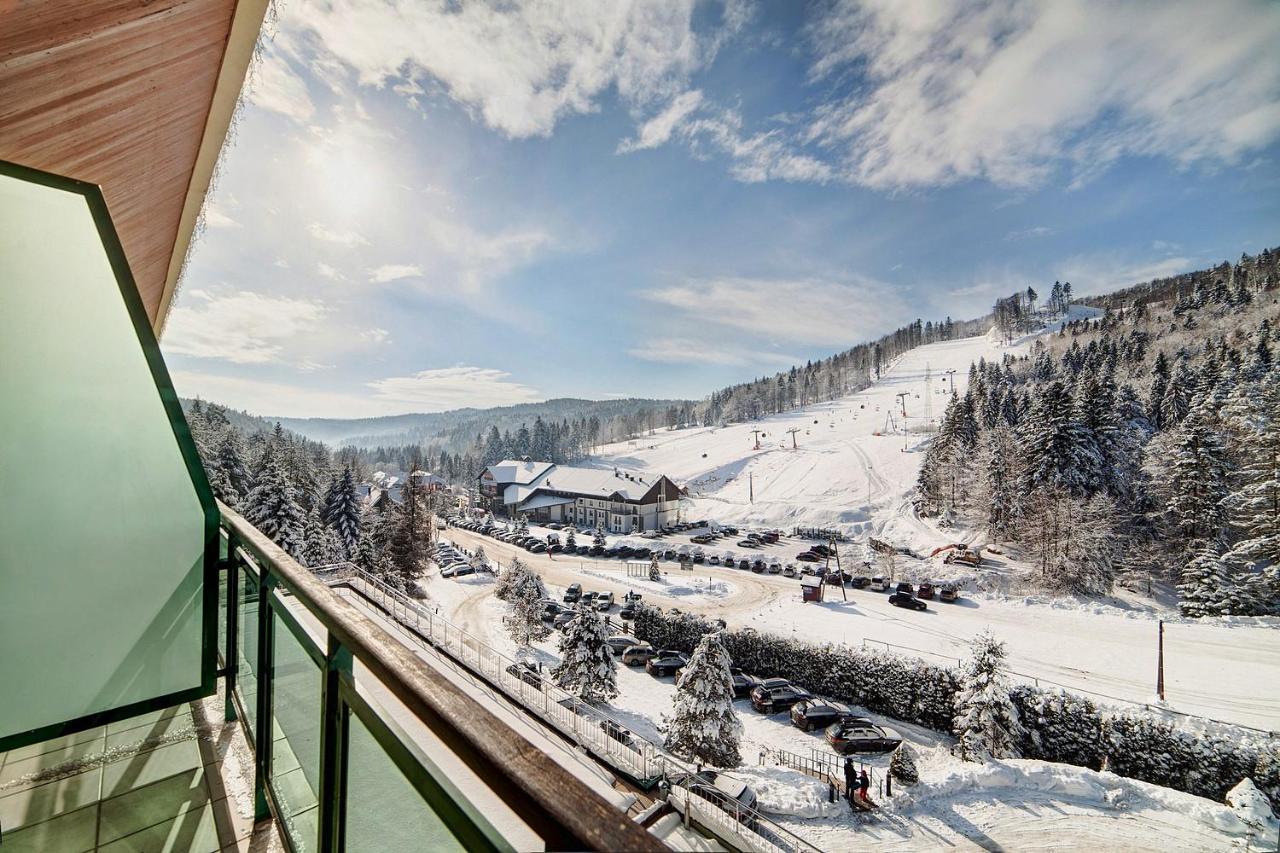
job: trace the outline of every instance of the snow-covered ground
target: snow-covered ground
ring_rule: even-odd
[[[1009,761],[982,765],[962,763],[950,754],[952,739],[929,729],[861,712],[900,731],[915,751],[922,782],[909,788],[896,786],[893,798],[878,798],[884,808],[872,818],[856,816],[842,803],[828,803],[826,786],[808,776],[761,760],[763,750],[782,750],[801,755],[830,752],[820,732],[805,733],[791,725],[787,714],[757,715],[745,699],[734,705],[743,723],[742,767],[733,772],[756,790],[762,810],[781,825],[825,850],[960,848],[964,849],[1171,850],[1273,849],[1276,827],[1249,798],[1237,809],[1186,794],[1086,769],[1035,761]],[[671,710],[675,691],[673,678],[653,678],[641,668],[618,667],[619,696],[603,709],[637,735],[661,745],[663,716]],[[515,644],[500,626],[504,605],[492,595],[492,584],[462,584],[429,576],[423,586],[444,614],[466,622],[465,627],[507,655],[515,655]],[[555,635],[535,648],[534,658],[551,667],[557,660]],[[888,756],[862,757],[882,777]],[[558,596],[564,587],[551,584],[550,591]]]

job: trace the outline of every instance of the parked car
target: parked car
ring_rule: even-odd
[[[675,650],[662,650],[650,657],[645,663],[646,671],[651,675],[660,677],[674,674],[688,662],[688,656]]]
[[[721,561],[721,557],[718,555],[710,555],[706,561],[708,565],[720,565]]]
[[[874,725],[864,718],[853,718],[827,727],[825,734],[827,741],[838,754],[865,753],[878,753],[892,751],[901,744],[903,738],[895,731],[886,727]]]
[[[941,601],[946,602],[955,602],[959,596],[959,589],[954,585],[947,585],[942,588],[939,596]]]
[[[807,690],[788,683],[782,686],[771,689],[762,685],[754,689],[751,694],[751,703],[754,709],[761,713],[771,714],[787,710],[795,704],[806,699],[813,698]]]
[[[896,592],[889,597],[889,602],[893,605],[898,607],[920,611],[924,611],[928,608],[924,602],[908,594],[900,592]]]
[[[563,601],[570,604],[578,602],[582,595],[582,587],[580,583],[572,583],[567,588],[563,597]]]
[[[685,789],[692,795],[708,801],[743,822],[754,824],[756,820],[754,814],[758,801],[756,793],[744,782],[738,779],[716,771],[705,770],[700,773],[674,777],[670,780],[673,788],[679,787]]]
[[[765,573],[766,565],[762,559],[756,559],[751,564],[750,568],[753,573]]]
[[[615,656],[620,656],[628,649],[639,644],[639,640],[632,636],[625,634],[617,634],[610,637],[607,642]]]
[[[734,694],[735,698],[740,698],[749,697],[754,689],[761,685],[761,680],[752,675],[746,673],[740,669],[732,669],[731,672]]]
[[[758,548],[759,544],[755,540],[749,539],[743,539],[737,543],[738,547],[749,548]]]
[[[855,589],[864,589],[871,585],[872,581],[871,577],[861,576],[855,576],[851,578],[850,583]]]
[[[576,613],[572,610],[565,610],[556,616],[552,623],[554,629],[559,630],[561,629],[576,617]]]
[[[589,554],[593,546],[589,545],[579,545],[576,549],[577,555],[581,556],[585,556]]]
[[[880,576],[876,576],[871,579],[870,590],[883,592],[888,590],[889,586],[889,582],[887,578]]]
[[[771,562],[767,567],[766,571],[770,574],[781,574],[783,570],[781,564],[776,562]]]
[[[563,529],[564,525],[558,522],[552,522],[545,525],[547,529],[557,531]]]
[[[794,564],[788,563],[783,569],[784,576],[790,578],[794,578],[798,576],[798,571]]]
[[[515,676],[526,683],[535,688],[540,688],[542,684],[542,678],[536,666],[528,662],[517,662],[507,666],[505,670],[508,674]]]
[[[935,587],[930,583],[926,582],[920,584],[917,593],[917,598],[932,600],[935,594]]]
[[[606,551],[605,547],[597,544],[594,544],[589,547],[588,555],[595,557],[603,555]]]
[[[635,602],[626,602],[620,609],[618,615],[620,619],[627,621],[634,619],[636,614],[637,606]]]
[[[734,556],[725,556],[723,560],[723,565],[727,568],[735,568],[736,563]]]
[[[915,591],[913,586],[911,583],[903,581],[898,583],[896,587],[896,592],[910,596],[914,596]]]
[[[811,551],[802,552],[796,556],[797,560],[802,562],[811,563],[822,562],[826,558],[811,550]]]
[[[834,550],[825,544],[816,544],[809,549],[824,558],[824,559],[829,556],[834,556]]]
[[[545,622],[553,622],[555,618],[567,610],[562,605],[556,602],[544,602],[541,619]]]
[[[593,591],[587,591],[582,594],[579,604],[587,607],[588,608],[594,608],[596,600],[600,593]]]
[[[793,725],[805,731],[810,731],[820,728],[824,729],[833,724],[844,721],[854,715],[853,709],[846,705],[821,699],[808,699],[796,703],[791,707],[790,716]]]
[[[595,609],[601,612],[607,612],[614,606],[614,592],[604,592],[599,594],[595,600]]]
[[[635,666],[644,665],[656,652],[654,648],[648,643],[638,643],[635,645],[631,646],[624,650],[621,659],[623,664],[629,666]]]

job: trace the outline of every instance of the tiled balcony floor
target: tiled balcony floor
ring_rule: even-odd
[[[252,766],[247,745],[237,724],[223,724],[221,697],[179,706],[88,731],[0,754],[0,849],[3,853],[100,851],[150,853],[165,851],[265,851],[282,849],[273,824],[267,820],[255,827],[252,818]]]

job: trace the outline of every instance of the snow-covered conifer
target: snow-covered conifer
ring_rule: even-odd
[[[518,561],[514,561],[508,581],[507,600],[507,610],[503,618],[504,625],[513,639],[523,650],[527,650],[533,643],[550,637],[551,629],[541,618],[545,589],[539,577]]]
[[[595,530],[593,538],[593,545],[603,547],[607,546],[607,541],[604,533],[601,528],[597,527]]]
[[[659,568],[658,557],[655,552],[651,557],[648,573],[649,579],[651,581],[657,582],[661,580],[661,576]]]
[[[567,526],[564,528],[565,534],[565,551],[567,552],[576,549],[577,545],[576,540],[576,530],[571,526]]]
[[[904,741],[894,751],[891,756],[888,771],[895,780],[904,785],[910,786],[919,782],[919,775],[912,748]]]
[[[351,468],[347,466],[341,476],[335,479],[327,490],[321,509],[321,519],[334,530],[343,546],[345,555],[349,556],[354,552],[359,542],[362,512]]]
[[[609,637],[608,628],[599,613],[585,604],[579,603],[575,610],[574,618],[566,624],[559,641],[560,662],[551,673],[559,687],[586,701],[606,701],[618,695],[616,683],[616,661],[607,641]]]
[[[731,661],[718,631],[704,635],[695,648],[677,683],[673,712],[667,719],[666,748],[678,757],[688,761],[724,768],[736,767],[741,764],[740,743],[743,727],[733,706],[734,694],[730,667]]]
[[[1220,615],[1230,612],[1232,604],[1229,574],[1218,545],[1212,542],[1202,542],[1198,551],[1191,556],[1182,572],[1178,589],[1181,596],[1179,606],[1183,615],[1194,617]]]
[[[979,761],[1019,757],[1018,745],[1024,734],[1017,710],[1011,700],[1009,683],[1005,674],[1005,646],[987,630],[972,639],[969,657],[965,661],[960,674],[960,688],[955,698],[954,730],[958,739],[956,750],[964,760]]]
[[[244,508],[246,519],[283,548],[293,557],[298,558],[302,551],[303,541],[302,535],[305,522],[303,512],[297,501],[295,492],[277,459],[269,455],[265,468],[259,472],[254,487],[245,500]]]

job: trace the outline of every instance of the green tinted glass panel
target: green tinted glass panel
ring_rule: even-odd
[[[346,821],[346,849],[352,853],[375,853],[392,850],[420,850],[445,851],[465,849],[387,755],[369,731],[354,713],[350,716]]]
[[[205,619],[205,549],[217,517],[203,477],[193,472],[190,441],[97,189],[0,163],[0,650],[0,739],[126,708],[140,709],[163,698],[213,691],[213,606]]]
[[[240,662],[237,677],[237,686],[250,733],[256,736],[256,716],[258,641],[258,579],[249,568],[241,567],[240,588],[241,594],[237,644]]]
[[[287,829],[296,849],[300,851],[317,850],[318,815],[316,805],[319,786],[322,699],[321,694],[321,672],[280,617],[274,614],[275,626],[273,688],[273,715],[276,727],[272,758],[272,786]]]

